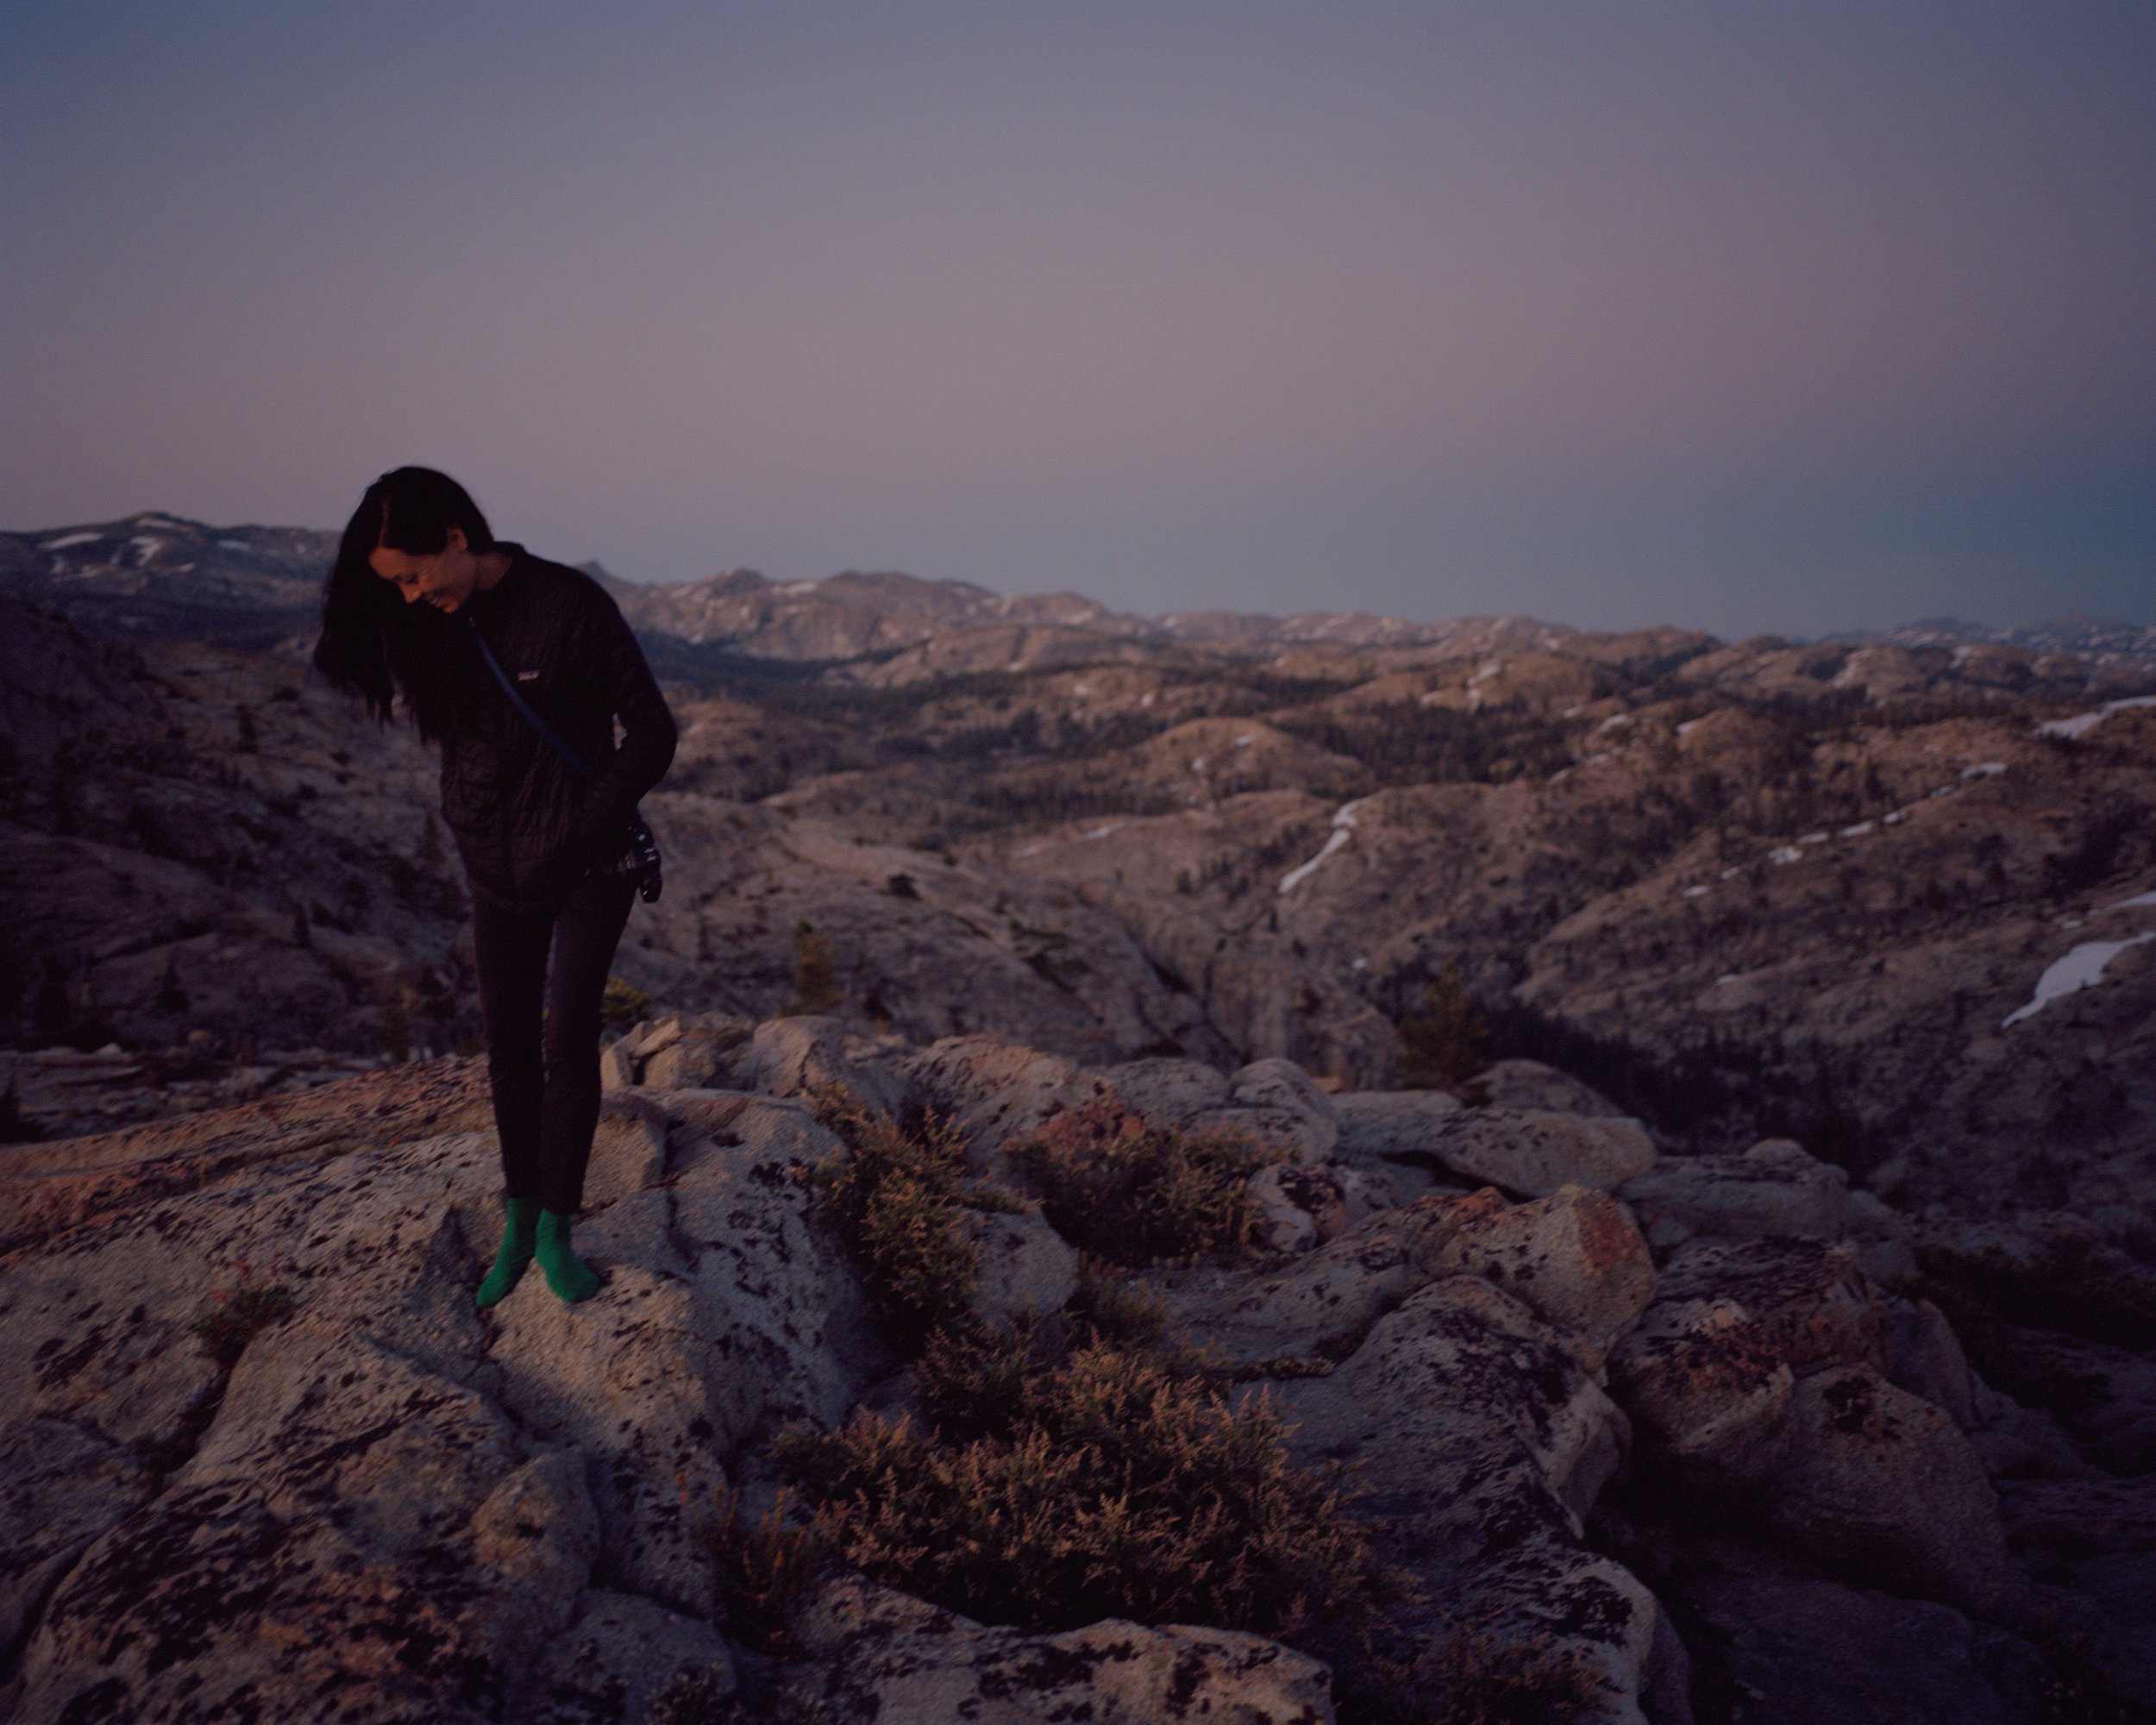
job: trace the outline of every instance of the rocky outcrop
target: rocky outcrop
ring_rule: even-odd
[[[1869,1275],[1881,1282],[1901,1283],[1914,1278],[1916,1267],[1905,1222],[1874,1193],[1852,1189],[1846,1170],[1812,1157],[1793,1140],[1768,1138],[1739,1156],[1672,1157],[1620,1182],[1617,1190],[1635,1209],[1656,1251],[1664,1255],[1687,1242],[1743,1241],[1771,1235],[1797,1235],[1851,1243]]]
[[[112,1170],[126,1148],[144,1182],[73,1188],[73,1220],[0,1276],[10,1547],[26,1560],[9,1608],[24,1639],[9,1692],[15,1718],[164,1717],[186,1706],[298,1718],[335,1693],[351,1718],[484,1719],[530,1700],[646,1697],[677,1666],[730,1681],[730,1653],[708,1622],[710,1576],[694,1523],[741,1445],[788,1418],[834,1421],[881,1364],[847,1266],[805,1218],[808,1194],[792,1173],[836,1148],[795,1107],[746,1097],[686,1106],[657,1121],[633,1107],[595,1146],[592,1190],[605,1193],[577,1237],[606,1284],[586,1307],[562,1308],[535,1270],[488,1319],[473,1312],[470,1289],[499,1223],[492,1137],[479,1132],[407,1137],[366,1083],[316,1096],[310,1149],[296,1132],[276,1159],[214,1158],[204,1184],[175,1192],[147,1136],[82,1152]],[[195,1345],[195,1319],[266,1287],[283,1293],[228,1371]],[[215,1145],[214,1116],[179,1129]]]
[[[1595,1117],[1620,1117],[1624,1111],[1590,1086],[1544,1062],[1523,1058],[1509,1058],[1495,1062],[1471,1080],[1468,1088],[1481,1094],[1489,1104],[1510,1109],[1570,1113]]]
[[[724,1081],[734,1062],[730,1057],[755,1033],[755,1026],[706,1014],[691,1015],[672,1014],[656,1021],[643,1020],[601,1050],[603,1088],[611,1090],[639,1086],[661,1089],[726,1088]]]
[[[790,1015],[760,1025],[738,1059],[730,1087],[783,1097],[812,1097],[825,1092],[839,1092],[869,1109],[895,1113],[904,1101],[903,1082],[885,1063],[864,1051],[849,1048],[841,1025],[829,1018]]]
[[[904,1595],[852,1578],[827,1587],[806,1610],[799,1638],[814,1665],[791,1688],[839,1719],[966,1720],[986,1725],[1033,1725],[1044,1720],[1091,1720],[1104,1725],[1146,1725],[1172,1718],[1216,1718],[1259,1725],[1332,1725],[1331,1678],[1324,1665],[1262,1637],[1214,1629],[1173,1625],[1151,1628],[1112,1619],[1054,1635],[988,1628]]]
[[[1058,1236],[1037,1210],[1028,1208],[1013,1214],[968,1211],[964,1219],[970,1239],[979,1251],[979,1279],[971,1302],[975,1315],[991,1322],[1005,1322],[1028,1313],[1046,1316],[1062,1308],[1077,1289],[1080,1277],[1079,1253]]]
[[[1737,1246],[1688,1245],[1666,1264],[1654,1303],[1611,1358],[1614,1387],[1639,1427],[1648,1458],[1683,1489],[1720,1494],[1787,1546],[1895,1586],[1982,1614],[2000,1610],[2015,1590],[1996,1498],[1981,1463],[1948,1414],[1887,1380],[1892,1321],[1884,1302],[1846,1246],[1777,1237]]]
[[[722,1492],[775,1484],[770,1440],[789,1423],[830,1430],[856,1405],[909,1405],[850,1268],[814,1215],[808,1169],[843,1150],[802,1100],[828,1087],[936,1107],[975,1137],[980,1173],[1007,1173],[1000,1151],[1063,1111],[1112,1095],[1160,1125],[1263,1132],[1288,1152],[1252,1181],[1268,1234],[1259,1256],[1150,1274],[1173,1340],[1206,1352],[1238,1396],[1269,1397],[1301,1463],[1343,1464],[1382,1558],[1415,1578],[1391,1620],[1410,1653],[1434,1658],[1463,1630],[1576,1665],[1600,1686],[1590,1717],[1627,1725],[1686,1717],[1689,1634],[1714,1624],[1704,1684],[1731,1665],[1791,1680],[1733,1599],[1779,1600],[1806,1625],[1849,1622],[1863,1605],[1935,1631],[1938,1682],[1995,1693],[2002,1659],[2042,1661],[2007,1628],[2034,1599],[2058,1605],[2122,1670],[2150,1518],[2129,1484],[2104,1480],[2055,1427],[1985,1384],[1939,1302],[1879,1288],[1862,1255],[1891,1232],[1793,1145],[1603,1181],[1637,1129],[1622,1117],[1462,1107],[1427,1093],[1330,1095],[1284,1062],[1219,1070],[1167,1056],[1100,1070],[988,1036],[899,1053],[807,1017],[734,1036],[690,1016],[628,1038],[636,1083],[607,1092],[576,1240],[604,1279],[592,1302],[564,1308],[535,1272],[484,1317],[469,1296],[502,1220],[479,1063],[434,1063],[324,1086],[297,1099],[18,1152],[0,1186],[12,1247],[0,1270],[0,1632],[9,1649],[0,1704],[27,1722],[184,1716],[187,1708],[304,1718],[324,1694],[350,1719],[642,1721],[743,1690],[803,1716],[1213,1716],[1319,1722],[1332,1716],[1326,1668],[1274,1640],[1200,1626],[1098,1623],[1051,1634],[975,1623],[851,1575],[829,1579],[797,1623],[791,1665],[736,1646],[715,1615],[705,1526]],[[964,1214],[982,1264],[974,1311],[992,1325],[1060,1308],[1077,1286],[1077,1254],[1017,1198]],[[1606,1517],[1644,1490],[1719,1517],[1721,1543],[1635,1551]],[[1459,1181],[1462,1140],[1507,1181],[1404,1197],[1411,1176]],[[685,1054],[719,1043],[731,1089],[655,1080],[708,1076]],[[2008,1533],[2053,1566],[2036,1594],[2009,1554]],[[1706,1603],[1695,1588],[1714,1562],[1739,1576]],[[2053,1261],[2034,1247],[1998,1261],[2048,1276]]]
[[[1638,1318],[1655,1284],[1645,1247],[1621,1208],[1604,1194],[1570,1186],[1551,1198],[1512,1207],[1493,1189],[1460,1198],[1428,1197],[1360,1225],[1275,1273],[1220,1284],[1200,1276],[1175,1291],[1169,1308],[1175,1326],[1243,1377],[1269,1382],[1306,1458],[1349,1462],[1386,1552],[1414,1571],[1428,1589],[1421,1632],[1440,1645],[1455,1620],[1489,1621],[1509,1640],[1547,1639],[1557,1657],[1576,1656],[1608,1685],[1603,1718],[1633,1719],[1670,1636],[1651,1594],[1619,1565],[1585,1546],[1581,1520],[1628,1449],[1629,1423],[1604,1391],[1603,1351]]]
[[[1608,1190],[1619,1187],[1655,1166],[1657,1153],[1651,1139],[1638,1122],[1624,1117],[1596,1117],[1543,1109],[1517,1110],[1492,1107],[1467,1110],[1454,1119],[1434,1150],[1438,1159],[1454,1174],[1490,1182],[1522,1195],[1545,1196],[1567,1183]]]

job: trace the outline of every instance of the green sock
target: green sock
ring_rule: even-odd
[[[550,1288],[564,1302],[573,1303],[588,1298],[598,1291],[599,1282],[596,1273],[574,1253],[571,1241],[571,1218],[551,1211],[542,1211],[537,1226],[536,1255]]]
[[[475,1307],[483,1310],[498,1302],[516,1284],[534,1257],[540,1210],[537,1200],[511,1197],[505,1200],[506,1220],[501,1243],[493,1264],[475,1295]]]

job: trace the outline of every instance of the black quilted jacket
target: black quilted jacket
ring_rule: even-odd
[[[511,704],[473,643],[464,641],[458,717],[443,740],[441,777],[442,816],[456,838],[474,892],[510,908],[536,908],[560,898],[599,860],[615,853],[638,800],[665,774],[676,748],[677,727],[632,633],[610,594],[580,571],[530,555],[519,544],[497,542],[512,561],[496,587],[474,594],[464,612],[524,699],[596,775],[587,786]],[[618,749],[613,737],[617,717],[624,733]]]

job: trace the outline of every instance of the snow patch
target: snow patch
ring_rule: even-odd
[[[2156,931],[2119,941],[2093,942],[2078,945],[2047,968],[2038,979],[2031,1000],[2001,1021],[2002,1031],[2035,1014],[2049,1001],[2096,985],[2112,960],[2129,948],[2156,940]]]
[[[2130,897],[2103,907],[2107,910],[2116,910],[2132,907],[2156,906],[2156,891],[2150,891]]]
[[[1798,862],[1803,859],[1803,853],[1793,844],[1779,847],[1769,853],[1769,861],[1775,865],[1785,865]]]
[[[1679,724],[1676,728],[1676,735],[1681,737],[1689,736],[1703,723],[1703,719],[1696,718]]]
[[[2040,722],[2034,727],[2034,735],[2078,738],[2113,713],[2131,709],[2156,706],[2156,696],[2137,696],[2108,701],[2096,710],[2065,718]]]
[[[1839,829],[1838,837],[1850,838],[1868,835],[1875,830],[1875,823],[1869,819]]]
[[[1207,756],[1200,756],[1192,759],[1189,763],[1189,769],[1195,774],[1203,774],[1206,762]]]
[[[1342,806],[1332,816],[1332,830],[1321,850],[1307,862],[1291,871],[1281,880],[1278,888],[1279,894],[1285,895],[1308,876],[1325,861],[1347,843],[1356,825],[1356,813],[1369,799],[1357,799]]]
[[[2004,773],[2008,769],[2005,762],[1990,762],[1971,765],[1962,769],[1961,776],[1965,781],[1991,776]]]
[[[251,550],[254,549],[250,542],[228,538],[221,538],[215,542],[217,548],[238,550]]]
[[[1083,833],[1081,837],[1087,840],[1098,840],[1109,836],[1120,830],[1126,823],[1118,821],[1107,823]]]
[[[1687,898],[1695,898],[1707,894],[1709,890],[1708,887],[1702,885],[1694,885],[1684,889],[1683,895]]]
[[[1811,846],[1827,843],[1830,836],[1823,830],[1802,836],[1795,842],[1801,846]]]
[[[1613,714],[1603,719],[1596,728],[1598,731],[1628,725],[1633,722],[1632,715],[1626,713]]]
[[[1238,750],[1247,748],[1252,745],[1256,739],[1254,733],[1243,733],[1233,739],[1232,747]]]
[[[100,541],[107,536],[93,531],[85,531],[62,536],[42,543],[40,549],[50,551],[58,550]]]
[[[130,538],[129,544],[135,553],[135,560],[138,567],[147,567],[153,557],[164,549],[166,542],[147,534]]]

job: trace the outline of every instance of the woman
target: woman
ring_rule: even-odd
[[[372,484],[347,527],[327,586],[316,666],[386,724],[399,696],[423,738],[442,743],[442,812],[458,844],[471,888],[477,969],[504,1178],[506,1223],[498,1253],[475,1297],[480,1309],[503,1299],[536,1257],[551,1289],[568,1303],[590,1297],[599,1279],[573,1250],[571,1234],[599,1107],[599,1002],[636,884],[617,869],[637,801],[665,773],[675,749],[676,726],[635,639],[611,599],[591,577],[496,539],[470,496],[453,479],[428,468],[400,467]],[[513,704],[482,650],[482,642],[518,694],[592,775],[586,781]]]

